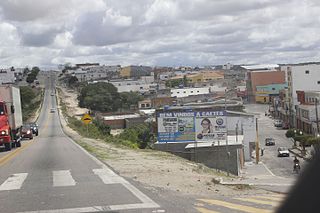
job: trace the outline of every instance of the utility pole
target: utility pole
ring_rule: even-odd
[[[260,163],[259,162],[259,146],[258,131],[258,118],[256,118],[256,142],[255,146],[256,156],[256,164]]]
[[[228,134],[227,119],[227,107],[226,103],[227,93],[227,88],[225,91],[225,118],[226,124],[225,122],[226,128],[226,146],[227,162],[227,174],[229,177],[229,164],[230,156],[228,144]]]
[[[319,126],[318,111],[318,98],[316,98],[315,101],[315,106],[316,118],[317,132],[317,136],[319,133]]]

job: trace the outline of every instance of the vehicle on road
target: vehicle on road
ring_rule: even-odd
[[[38,127],[38,124],[34,123],[29,123],[28,125],[31,127],[32,133],[36,135],[37,137],[39,133]]]
[[[10,85],[1,85],[0,88],[0,146],[4,145],[6,151],[10,151],[12,148],[21,146],[21,140],[22,118],[21,102],[20,95],[20,88]]]
[[[22,134],[22,138],[27,138],[31,140],[32,138],[33,140],[33,133],[30,125],[24,125],[22,128],[21,132]]]
[[[284,147],[279,147],[278,150],[278,157],[289,157],[290,153],[289,155],[289,151],[288,148]]]
[[[275,145],[275,139],[270,137],[271,138],[266,138],[265,140],[265,144],[266,146],[270,146]]]
[[[55,108],[51,108],[50,111],[50,113],[54,113],[55,112]]]
[[[283,123],[281,120],[275,120],[274,125],[276,127],[282,127]]]
[[[51,96],[54,96],[54,93],[51,93]]]

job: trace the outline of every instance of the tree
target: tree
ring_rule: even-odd
[[[109,83],[101,82],[93,84],[90,84],[82,88],[78,97],[80,107],[85,107],[90,109],[105,112],[116,111],[119,107],[121,102],[120,101],[120,96],[115,86]]]
[[[35,92],[33,91],[31,87],[27,86],[21,86],[20,89],[21,102],[22,108],[24,108],[31,103],[31,102],[36,96]]]
[[[68,85],[72,87],[73,86],[78,82],[78,78],[75,76],[71,76],[68,80]]]
[[[26,79],[27,82],[29,83],[33,83],[36,78],[34,75],[29,74]]]
[[[120,92],[121,104],[121,108],[126,109],[130,109],[130,106],[135,105],[137,105],[139,101],[140,101],[144,98],[137,92],[122,92],[121,94]]]

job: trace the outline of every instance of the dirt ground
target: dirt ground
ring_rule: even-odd
[[[200,164],[195,163],[173,155],[172,154],[153,150],[134,150],[117,146],[113,144],[105,143],[104,141],[85,138],[82,137],[68,127],[65,127],[65,132],[86,149],[108,165],[119,174],[124,177],[132,179],[141,183],[151,190],[155,191],[165,189],[175,191],[185,195],[202,196],[208,197],[212,195],[234,196],[252,194],[266,193],[266,191],[246,186],[226,186],[216,183],[221,176],[225,180],[229,178],[238,178],[236,177],[227,177],[226,174],[217,172],[213,169],[208,168]],[[69,107],[68,112],[75,114],[86,111],[86,109],[80,109],[77,105],[76,95],[62,88],[62,94],[63,100],[67,102]]]

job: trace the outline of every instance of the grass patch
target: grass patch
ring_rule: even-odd
[[[57,88],[58,92],[59,102],[60,108],[62,112],[63,115],[67,121],[69,127],[75,131],[80,135],[87,138],[98,139],[99,139],[106,143],[111,143],[117,146],[118,147],[122,147],[134,149],[138,149],[139,145],[135,142],[133,142],[117,136],[113,136],[108,134],[103,133],[94,122],[87,125],[83,124],[83,122],[79,120],[75,117],[72,117],[68,115],[68,108],[61,97],[62,91],[60,88]]]
[[[34,91],[35,96],[31,101],[30,99],[30,103],[26,104],[25,103],[22,107],[22,112],[23,118],[22,116],[23,122],[26,122],[35,115],[35,113],[39,110],[41,105],[43,101],[44,95],[44,89],[39,90],[41,91],[35,90]]]

